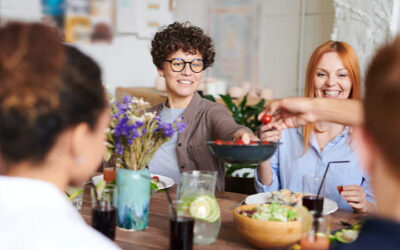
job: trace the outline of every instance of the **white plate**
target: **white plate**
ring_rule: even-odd
[[[262,204],[266,203],[267,197],[268,199],[271,195],[271,193],[267,192],[265,193],[259,193],[252,195],[248,196],[245,201],[246,204]],[[324,198],[323,213],[324,215],[329,214],[335,212],[338,208],[338,206],[336,202],[327,198]]]
[[[151,174],[151,177],[156,176],[158,176],[160,180],[159,184],[160,184],[162,185],[158,185],[159,190],[165,189],[173,186],[174,185],[174,181],[170,178],[165,176],[159,175]],[[164,187],[163,184],[160,182],[162,182],[166,185]]]
[[[158,185],[159,190],[165,189],[170,187],[174,185],[174,183],[172,179],[168,177],[160,175],[157,175],[151,174],[151,177],[156,176],[158,176],[160,180],[160,185]],[[102,174],[92,177],[92,180],[95,185],[102,180],[103,180],[103,174]],[[161,180],[165,185],[164,187],[161,182]]]

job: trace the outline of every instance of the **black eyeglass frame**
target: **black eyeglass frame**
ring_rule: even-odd
[[[182,72],[185,68],[187,63],[188,64],[189,64],[191,70],[195,73],[199,73],[205,70],[206,67],[205,66],[204,60],[200,59],[195,59],[189,62],[184,60],[180,58],[173,58],[170,60],[164,60],[165,62],[169,62],[170,67],[173,72]],[[178,71],[173,69],[172,62],[172,61],[176,60],[180,61],[184,63],[184,65],[182,69]],[[197,72],[193,70],[192,65],[192,64],[194,61],[198,61],[202,63],[203,67],[202,70]]]

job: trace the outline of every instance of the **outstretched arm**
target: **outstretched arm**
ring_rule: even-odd
[[[271,102],[263,112],[259,114],[258,119],[260,120],[265,113],[272,115],[274,113],[272,123],[267,124],[265,129],[275,129],[280,130],[288,128],[292,128],[302,126],[313,122],[324,121],[350,125],[360,125],[363,120],[363,115],[362,102],[357,100],[321,98],[292,97],[290,98],[279,99]]]

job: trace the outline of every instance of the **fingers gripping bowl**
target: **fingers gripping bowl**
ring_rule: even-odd
[[[210,149],[214,156],[228,163],[237,164],[253,164],[262,162],[270,158],[274,153],[280,143],[278,142],[253,142],[250,144],[241,145],[235,144],[217,144],[213,141],[208,141],[207,143]]]

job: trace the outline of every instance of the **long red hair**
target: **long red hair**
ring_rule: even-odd
[[[352,84],[352,88],[348,99],[352,99],[361,100],[361,81],[359,63],[357,55],[354,49],[348,44],[344,42],[340,41],[327,41],[314,50],[308,62],[306,74],[304,97],[315,97],[315,84],[314,80],[317,72],[317,67],[323,55],[330,52],[336,52],[341,59],[343,64],[349,75],[350,80]],[[307,151],[310,145],[311,132],[316,131],[315,122],[307,125],[303,126],[303,139],[304,147],[303,154]]]

